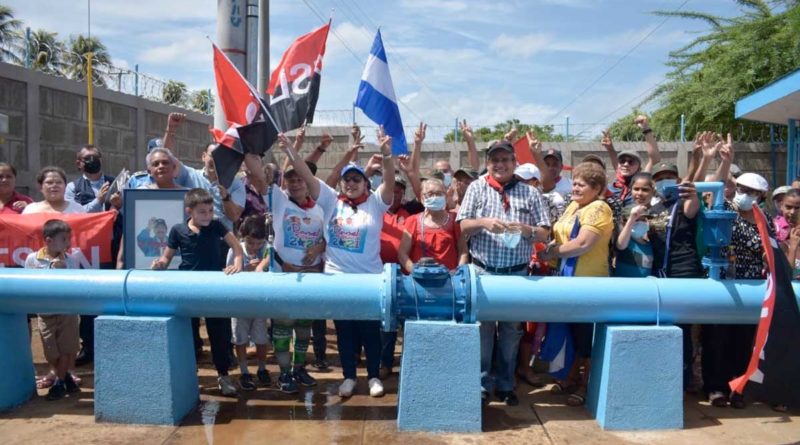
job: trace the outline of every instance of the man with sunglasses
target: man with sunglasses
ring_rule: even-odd
[[[633,122],[640,128],[645,139],[648,155],[648,162],[643,165],[641,156],[635,150],[625,150],[620,152],[617,156],[617,163],[615,175],[615,180],[609,185],[609,189],[622,203],[624,207],[633,206],[633,198],[631,192],[630,183],[631,179],[636,173],[643,172],[651,172],[654,165],[661,161],[661,157],[653,131],[649,126],[648,120],[646,116],[640,115]],[[605,147],[611,154],[613,151],[613,146]]]

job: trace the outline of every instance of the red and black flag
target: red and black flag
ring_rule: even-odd
[[[215,129],[211,130],[217,145],[211,152],[211,156],[213,160],[217,176],[217,181],[226,188],[230,188],[244,160],[244,154],[239,139],[237,130],[238,125],[234,124],[225,132]]]
[[[322,65],[330,23],[298,38],[284,54],[276,69],[272,72],[267,92],[270,98],[269,104],[270,113],[274,118],[278,128],[284,132],[299,128],[306,123],[312,123],[320,89]]]
[[[753,353],[745,374],[731,381],[729,385],[733,392],[744,394],[756,400],[794,407],[800,406],[800,312],[792,285],[792,268],[775,240],[768,234],[766,218],[759,208],[754,206],[754,213],[765,254],[768,270],[766,294],[762,306]]]

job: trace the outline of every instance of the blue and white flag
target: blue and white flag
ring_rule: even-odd
[[[355,104],[367,116],[378,125],[383,125],[385,134],[392,137],[392,154],[397,155],[408,153],[407,144],[396,98],[386,56],[381,37],[380,30],[378,30],[365,67],[363,71]]]

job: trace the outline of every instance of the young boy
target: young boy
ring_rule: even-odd
[[[47,396],[47,400],[57,400],[63,398],[66,393],[78,393],[80,389],[72,375],[68,372],[74,365],[76,356],[80,348],[79,329],[80,317],[76,315],[38,314],[39,330],[46,359],[54,371],[56,379]],[[39,269],[70,268],[79,268],[76,260],[66,253],[70,247],[70,240],[71,230],[68,224],[58,219],[50,219],[43,225],[43,235],[45,246],[38,251],[30,254],[26,257],[25,267]]]
[[[175,225],[171,228],[163,255],[152,263],[152,269],[162,270],[167,268],[176,252],[180,251],[181,259],[180,270],[199,271],[218,271],[223,269],[224,260],[221,239],[233,250],[234,263],[224,268],[225,275],[242,271],[243,254],[242,249],[235,237],[220,221],[214,219],[214,211],[213,198],[209,192],[200,188],[195,188],[186,192],[184,199],[185,209],[190,217],[187,222]],[[231,341],[230,319],[220,318],[206,318],[206,326],[211,346],[212,359],[218,374],[219,389],[224,396],[237,396],[237,391],[228,374],[230,339]]]
[[[268,340],[268,333],[267,320],[263,318],[236,318],[232,319],[232,342],[235,348],[241,373],[239,381],[242,390],[251,391],[257,388],[248,369],[246,348],[251,340],[256,346],[257,374],[259,382],[264,386],[268,386],[272,383],[269,373],[266,369],[266,359]],[[244,271],[254,271],[266,255],[266,245],[267,231],[265,219],[262,215],[253,215],[245,218],[239,229],[241,243],[244,253]],[[228,251],[227,264],[232,265],[235,259],[233,251]]]

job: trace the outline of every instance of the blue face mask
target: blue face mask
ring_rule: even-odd
[[[505,246],[510,249],[514,249],[519,243],[521,239],[521,231],[514,231],[510,232],[506,230],[502,235],[502,241]]]
[[[374,174],[369,180],[372,190],[376,190],[382,183],[383,182],[383,178],[381,174]]]
[[[655,184],[656,190],[659,194],[663,196],[667,187],[677,185],[677,180],[675,179],[662,179],[664,180],[657,181]]]
[[[450,173],[446,173],[444,174],[443,183],[446,188],[451,186],[452,180],[452,176]]]
[[[649,224],[645,221],[638,221],[633,224],[631,232],[631,237],[635,240],[642,240],[648,232],[649,228]]]
[[[433,211],[439,211],[445,209],[446,201],[445,196],[431,196],[423,200],[423,204],[426,209]]]

